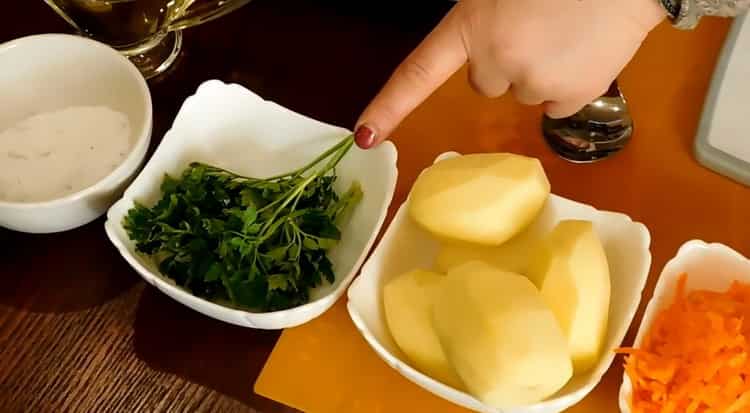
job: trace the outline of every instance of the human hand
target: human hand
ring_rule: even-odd
[[[545,112],[551,119],[571,116],[588,103],[602,95],[635,53],[649,32],[667,16],[656,0],[461,0],[423,41],[399,66],[385,85],[360,116],[355,133],[357,144],[364,149],[375,146],[390,135],[404,118],[468,61],[469,65],[469,82],[476,91],[487,97],[498,97],[510,91],[520,103],[530,105],[543,104]]]

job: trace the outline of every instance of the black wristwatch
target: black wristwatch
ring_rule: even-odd
[[[679,0],[660,0],[662,5],[667,12],[669,16],[670,20],[674,21],[679,17],[682,2]]]
[[[658,0],[669,15],[671,21],[673,26],[679,29],[686,30],[693,30],[704,16],[731,17],[735,17],[741,13],[746,12],[750,6],[750,0]]]

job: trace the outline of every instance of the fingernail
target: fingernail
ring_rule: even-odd
[[[375,141],[376,134],[369,126],[365,125],[360,125],[356,130],[354,135],[356,144],[363,149],[368,149],[372,147]]]

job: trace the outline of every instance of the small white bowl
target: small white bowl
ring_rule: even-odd
[[[647,306],[636,337],[633,346],[638,348],[660,310],[670,305],[674,298],[678,281],[682,274],[686,273],[688,277],[685,286],[685,291],[699,290],[724,291],[729,288],[734,280],[750,283],[750,260],[728,246],[717,243],[708,243],[698,240],[691,240],[682,245],[675,256],[664,267],[655,287],[654,293]],[[632,392],[632,384],[625,372],[619,395],[619,405],[622,413],[631,413],[630,403]]]
[[[354,179],[361,184],[364,196],[343,228],[341,242],[329,254],[336,276],[336,283],[313,290],[309,304],[282,311],[258,313],[231,308],[194,296],[160,273],[152,260],[138,253],[122,226],[122,220],[136,200],[150,206],[160,197],[160,185],[166,172],[177,177],[191,161],[200,161],[219,166],[248,176],[265,177],[287,172],[302,166],[350,133],[345,129],[325,124],[293,112],[258,96],[239,85],[227,85],[215,79],[202,84],[194,95],[188,98],[153,156],[119,201],[108,212],[105,226],[108,237],[124,257],[146,281],[174,299],[203,314],[232,324],[259,329],[282,329],[302,324],[322,314],[340,298],[355,275],[373,244],[385,219],[395,188],[397,176],[397,150],[391,142],[386,142],[373,150],[363,151],[354,146],[337,167],[337,190],[344,191]]]
[[[386,323],[382,306],[382,288],[389,279],[417,267],[432,268],[438,249],[438,242],[409,218],[407,211],[408,200],[401,206],[378,246],[363,267],[360,275],[349,288],[347,309],[354,323],[367,342],[386,363],[412,382],[440,397],[471,410],[488,413],[550,413],[563,411],[583,399],[600,381],[614,359],[614,350],[620,346],[636,313],[649,272],[651,261],[649,232],[643,224],[632,221],[627,215],[597,210],[593,207],[552,195],[534,225],[543,230],[550,230],[562,219],[582,219],[592,221],[596,231],[603,243],[610,266],[612,294],[609,317],[609,325],[601,358],[595,367],[586,374],[573,377],[569,383],[554,396],[539,403],[510,409],[498,410],[481,402],[472,396],[435,380],[412,367],[393,341]],[[458,155],[455,153],[444,153],[437,160]]]
[[[0,201],[0,225],[13,230],[32,233],[48,233],[64,231],[84,225],[102,216],[119,196],[142,164],[149,146],[152,124],[152,109],[151,98],[146,81],[131,62],[109,46],[80,36],[60,34],[43,34],[16,39],[0,45],[0,131],[34,113],[57,110],[76,105],[105,105],[128,116],[134,141],[131,151],[115,170],[92,186],[62,198],[49,201],[28,203]]]

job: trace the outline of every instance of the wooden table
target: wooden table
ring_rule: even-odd
[[[100,220],[80,229],[57,235],[36,236],[0,231],[0,412],[66,412],[243,411],[267,413],[293,411],[253,393],[253,384],[278,336],[277,332],[256,331],[228,325],[203,316],[179,304],[145,284],[108,243]],[[367,0],[323,2],[303,0],[256,0],[231,15],[186,31],[184,53],[172,75],[151,85],[155,114],[154,145],[161,139],[182,103],[202,81],[213,78],[239,83],[289,108],[327,122],[351,127],[359,112],[397,64],[435,24],[453,2],[435,0],[414,10],[399,3]],[[0,42],[31,34],[71,31],[41,0],[7,0],[3,3]]]

